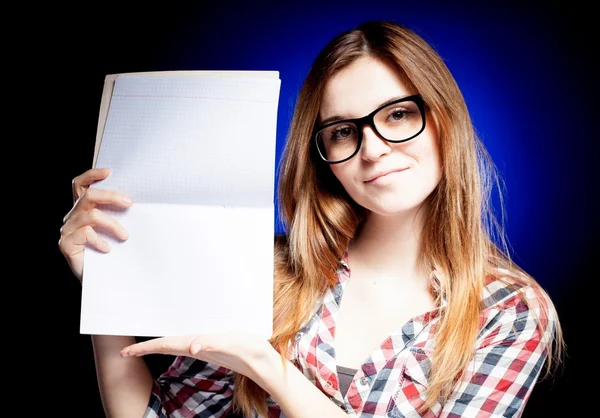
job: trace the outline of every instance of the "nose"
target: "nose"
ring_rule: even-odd
[[[361,157],[366,160],[373,161],[378,159],[382,156],[390,153],[392,149],[391,144],[382,138],[369,126],[365,125],[362,132]]]

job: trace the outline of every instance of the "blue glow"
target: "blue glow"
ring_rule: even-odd
[[[152,69],[278,70],[282,79],[277,130],[277,159],[282,149],[298,90],[313,58],[332,36],[365,20],[378,19],[396,20],[414,29],[433,45],[445,60],[462,89],[476,128],[499,168],[506,186],[507,233],[517,261],[547,287],[558,285],[559,278],[569,274],[572,265],[585,261],[591,253],[591,230],[597,227],[597,220],[590,226],[592,206],[574,205],[579,200],[586,199],[589,186],[584,180],[592,176],[592,166],[598,162],[595,152],[586,153],[583,146],[590,143],[591,122],[577,106],[586,102],[585,78],[576,66],[553,18],[545,18],[548,11],[532,6],[526,9],[496,5],[459,5],[442,2],[372,1],[366,2],[295,2],[282,4],[266,2],[224,3],[209,12],[200,6],[184,11],[154,50]],[[573,154],[570,144],[577,144],[579,149]]]

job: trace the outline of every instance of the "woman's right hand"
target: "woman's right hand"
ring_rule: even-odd
[[[96,232],[95,227],[102,227],[111,232],[118,238],[124,240],[128,238],[128,232],[117,220],[97,208],[98,205],[114,205],[121,208],[128,208],[133,203],[129,197],[118,191],[94,188],[88,188],[93,183],[104,179],[109,176],[110,170],[106,168],[93,168],[74,178],[72,182],[72,188],[74,205],[63,219],[63,225],[60,230],[59,249],[66,259],[75,276],[82,282],[84,250],[88,244],[103,252],[110,252],[110,245]]]

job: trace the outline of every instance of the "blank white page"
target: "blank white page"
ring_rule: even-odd
[[[223,332],[247,332],[270,338],[272,327],[275,145],[277,112],[280,80],[272,77],[213,75],[146,76],[139,74],[117,76],[115,81],[95,167],[109,167],[112,175],[91,187],[121,190],[133,198],[135,204],[128,210],[102,209],[119,220],[130,232],[130,239],[121,243],[105,231],[99,231],[114,249],[104,255],[90,247],[86,248],[82,299],[81,332],[85,334],[152,336],[180,335]]]

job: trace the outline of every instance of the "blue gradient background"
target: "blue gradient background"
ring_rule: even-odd
[[[208,6],[190,3],[146,9],[143,13],[132,7],[106,4],[91,14],[55,27],[58,42],[50,50],[59,70],[68,70],[74,78],[61,86],[72,104],[69,115],[57,115],[57,122],[71,127],[63,138],[65,148],[75,155],[62,169],[59,180],[64,187],[60,209],[53,222],[60,221],[70,207],[69,181],[76,175],[88,169],[92,159],[98,110],[104,74],[135,71],[202,69],[231,70],[278,70],[282,79],[278,119],[278,156],[282,149],[297,93],[313,58],[332,36],[367,19],[394,19],[416,30],[437,49],[452,71],[465,96],[474,124],[501,172],[505,185],[506,229],[515,260],[538,279],[554,298],[563,320],[570,354],[564,376],[555,382],[543,382],[536,387],[524,417],[563,416],[559,411],[567,410],[578,416],[565,400],[584,395],[576,377],[583,366],[572,365],[578,349],[586,344],[578,326],[592,302],[587,283],[597,260],[598,211],[593,199],[597,190],[598,140],[595,98],[597,86],[590,53],[595,46],[590,40],[590,14],[575,3],[507,2],[407,2],[374,0],[367,2],[346,1],[290,3],[222,1]],[[80,337],[81,368],[87,372],[90,404],[99,407],[95,386],[92,354],[88,336]],[[71,319],[73,336],[78,333],[78,323]],[[59,265],[66,276],[69,272],[64,265]]]

